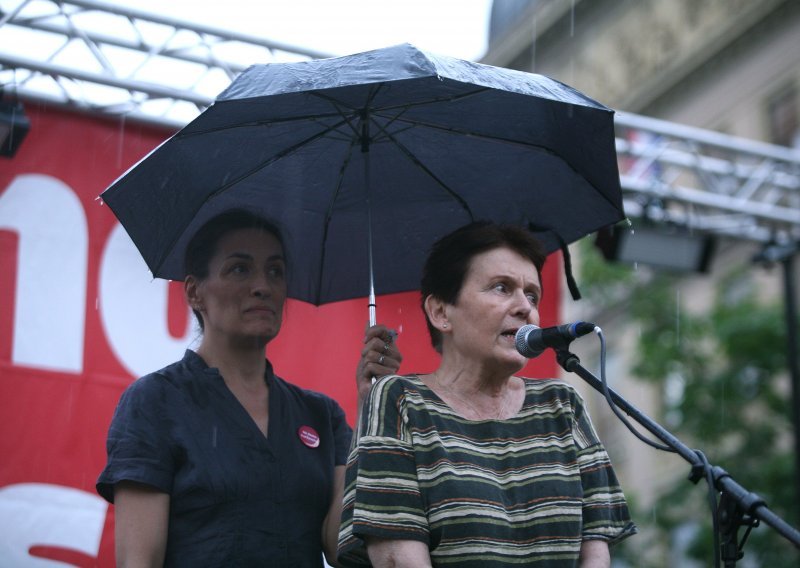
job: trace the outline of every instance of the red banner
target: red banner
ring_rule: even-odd
[[[14,158],[0,158],[0,457],[0,566],[113,566],[113,509],[94,492],[95,481],[105,462],[105,434],[120,394],[134,378],[176,360],[200,338],[182,297],[182,284],[152,279],[140,256],[108,208],[96,199],[104,188],[169,135],[166,130],[28,104],[25,108],[33,126]],[[289,300],[280,336],[267,349],[277,374],[293,383],[329,394],[340,402],[352,420],[355,403],[354,374],[367,317],[366,299],[315,307]],[[438,359],[429,344],[417,292],[378,297],[378,320],[400,331],[398,341],[405,358],[401,372],[433,371]],[[559,264],[554,256],[544,274],[545,301],[541,316],[544,325],[556,324],[559,301]],[[557,368],[550,354],[535,360],[525,372],[530,376],[552,376]]]

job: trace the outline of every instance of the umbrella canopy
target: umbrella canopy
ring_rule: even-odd
[[[205,112],[129,170],[102,194],[156,277],[183,280],[183,254],[190,237],[209,218],[230,208],[245,208],[273,220],[285,231],[290,297],[315,304],[367,296],[374,262],[374,289],[382,294],[418,289],[421,268],[430,246],[438,237],[472,220],[486,219],[535,229],[549,252],[623,218],[612,111],[570,87],[546,77],[425,53],[407,44],[339,58],[252,66],[240,75]]]

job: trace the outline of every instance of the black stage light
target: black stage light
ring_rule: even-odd
[[[678,226],[665,224],[642,224],[632,228],[619,224],[599,231],[595,243],[607,260],[632,264],[639,263],[665,270],[680,272],[706,272],[713,252],[715,240],[711,235],[696,231],[690,231]]]
[[[0,156],[13,157],[30,128],[30,122],[25,113],[22,104],[18,102],[10,102],[0,100]]]

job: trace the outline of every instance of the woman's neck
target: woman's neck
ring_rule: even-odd
[[[507,374],[497,375],[482,375],[443,365],[422,380],[443,400],[462,417],[473,420],[504,420],[517,415],[524,399],[524,383],[518,378]]]
[[[264,345],[244,348],[221,344],[205,338],[197,350],[197,354],[205,361],[208,366],[218,368],[220,372],[226,381],[234,381],[246,384],[251,383],[263,383],[266,364]]]
[[[506,365],[494,365],[488,362],[482,363],[469,360],[445,353],[438,368],[434,373],[439,383],[446,388],[455,389],[465,394],[478,394],[490,397],[497,396],[506,389],[515,372],[519,371],[519,368],[513,368]]]
[[[197,352],[210,367],[217,367],[226,386],[247,412],[261,432],[266,438],[268,434],[269,414],[269,388],[265,380],[266,359],[263,344],[258,348],[243,348],[212,341],[205,337]]]

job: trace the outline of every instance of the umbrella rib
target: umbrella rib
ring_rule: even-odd
[[[357,127],[353,123],[353,119],[357,118],[355,112],[347,114],[349,113],[344,112],[336,102],[331,100],[330,102],[334,107],[337,113],[331,116],[336,116],[336,114],[342,118],[344,123],[350,128],[355,138],[359,138],[360,134]],[[352,140],[354,138],[345,136],[346,139]]]
[[[282,159],[315,140],[324,137],[327,133],[341,125],[341,122],[313,135],[293,145],[286,148],[270,157],[269,159],[259,164],[255,167],[236,178],[228,182],[206,197],[203,204],[216,197],[220,194],[226,191],[232,186],[251,176],[255,173],[265,168]]]
[[[327,209],[324,228],[322,238],[323,247],[320,247],[322,251],[318,272],[318,280],[316,289],[317,293],[315,300],[315,305],[319,305],[320,301],[322,284],[322,274],[324,266],[327,247],[323,246],[327,241],[329,227],[333,214],[333,208],[341,189],[344,178],[344,173],[352,157],[352,148],[356,141],[351,139],[351,148],[341,166],[339,172],[339,176],[336,188],[330,201]]]
[[[364,109],[369,109],[370,116],[380,116],[388,121],[386,125],[382,126],[374,122],[380,131],[386,134],[386,128],[402,117],[406,112],[412,108],[434,104],[447,103],[475,96],[492,89],[488,87],[483,87],[463,94],[435,98],[417,102],[383,107],[372,107],[371,104],[377,96],[379,92],[387,84],[383,82],[375,85],[371,88],[364,105],[357,107],[346,103],[336,98],[318,91],[309,91],[308,94],[326,101],[336,109],[336,113],[320,115],[309,115],[303,119],[310,119],[316,117],[328,117],[337,115],[343,118],[356,137],[360,135],[358,129],[353,123],[352,119],[356,117],[356,113],[362,113]],[[385,115],[384,113],[398,109],[400,109],[400,113]],[[415,123],[409,119],[408,123],[413,127]],[[374,136],[370,142],[375,141]],[[349,109],[349,113],[344,109]]]
[[[340,168],[335,190],[328,206],[322,238],[323,244],[327,241],[328,230],[333,213],[333,207],[341,190],[344,178],[344,173],[352,158],[354,144],[359,141],[363,153],[369,152],[370,141],[352,121],[357,115],[361,120],[369,114],[365,111],[383,85],[371,88],[367,101],[367,106],[361,109],[351,109],[351,112],[346,112],[340,102],[330,97],[319,96],[331,104],[345,123],[350,129],[353,135],[350,139],[350,149]],[[325,259],[326,248],[323,245],[318,274],[316,303],[320,301],[322,282],[322,275]],[[374,290],[370,276],[370,298],[371,306],[374,301]],[[370,274],[372,273],[371,244],[370,246]]]
[[[382,107],[375,107],[370,109],[370,113],[377,113],[389,111],[399,108],[405,110],[421,106],[453,102],[479,95],[485,92],[493,89],[490,87],[482,87],[475,90],[455,95],[451,95],[433,98],[411,103],[405,103]],[[316,91],[309,91],[308,94],[312,95],[325,100],[335,105],[340,105],[353,111],[360,111],[363,106],[360,108],[347,104],[329,95]],[[386,82],[377,83],[378,88],[374,89],[367,98],[367,104],[374,99],[380,89],[386,85]]]
[[[372,124],[374,124],[377,129],[376,135],[372,136],[370,142],[381,142],[384,137],[390,141],[394,141],[391,138],[392,134],[397,135],[412,129],[417,125],[410,123],[403,127],[396,130],[391,134],[386,129],[393,124],[402,114],[391,117],[393,116],[388,116],[378,115],[379,117],[387,120],[386,124],[382,125],[375,120],[375,115],[371,113],[369,118]]]
[[[399,141],[387,132],[387,137],[393,142],[410,161],[416,165],[432,178],[439,186],[459,203],[469,216],[471,221],[475,220],[474,214],[466,201],[443,181],[437,177],[435,173],[431,170],[412,152]]]
[[[360,112],[360,109],[344,103],[332,97],[318,92],[310,91],[308,94],[325,100],[333,105],[336,111],[328,113],[320,113],[284,118],[278,118],[252,121],[187,132],[183,131],[177,133],[173,138],[187,138],[211,133],[240,128],[278,124],[289,124],[293,122],[313,120],[320,120],[335,117],[347,118],[347,112],[341,109],[349,109],[353,112]],[[474,96],[491,89],[487,87],[456,96],[442,97],[413,103],[409,103],[370,109],[371,114],[377,114],[402,108],[403,113],[385,117],[391,121],[397,120],[408,110],[415,107],[455,101]],[[367,99],[367,104],[373,100],[384,83],[380,83],[370,94]],[[356,129],[352,125],[349,119],[346,119],[347,124],[357,133]]]
[[[386,116],[378,114],[379,117],[387,120],[386,125],[381,125],[374,119],[375,113],[370,114],[370,121],[377,127],[379,133],[384,134],[387,138],[391,139],[391,136],[387,129],[389,127],[402,117],[408,109],[407,107],[402,109],[402,112],[393,116]],[[415,127],[416,126],[412,123],[407,126],[395,132],[395,135]],[[373,137],[373,141],[379,137]]]
[[[408,119],[398,118],[399,121],[407,124],[411,127],[419,126],[441,131],[445,132],[449,134],[454,134],[497,142],[501,142],[531,148],[539,148],[549,153],[556,154],[554,151],[540,144],[533,144],[514,139],[491,135],[474,131],[461,129],[451,126],[446,126],[414,119]]]
[[[585,178],[577,171],[573,165],[565,160],[560,154],[549,148],[543,145],[530,143],[512,139],[484,134],[466,130],[408,119],[399,119],[400,122],[407,123],[411,127],[419,126],[441,131],[451,134],[456,134],[489,141],[502,143],[532,149],[536,149],[540,151],[554,156],[562,160],[567,165],[578,175]],[[597,190],[603,199],[616,208],[617,207],[604,192]],[[392,137],[389,133],[388,136]]]
[[[341,121],[330,127],[326,126],[328,132],[336,129],[345,124],[352,130],[355,135],[359,135],[358,129],[353,124],[353,120],[358,115],[348,113],[342,108],[350,105],[344,105],[331,97],[326,97],[314,92],[308,93],[317,96],[332,104],[334,108],[334,112],[304,115],[287,118],[277,118],[265,120],[259,120],[222,126],[189,132],[178,132],[174,138],[186,138],[239,128],[254,127],[269,125],[286,124],[311,120],[317,122],[329,118],[340,117]],[[368,96],[368,101],[373,100],[382,84]],[[351,109],[353,113],[359,113],[362,109]],[[344,140],[350,140],[349,136],[342,134]]]
[[[324,130],[296,144],[285,149],[264,162],[233,180],[225,184],[199,202],[192,216],[193,218],[201,208],[207,203],[236,184],[257,172],[292,153],[307,144],[326,135],[331,130],[338,127],[341,123]],[[168,255],[167,252],[173,249],[181,235],[176,235],[172,240],[168,247],[164,248],[163,256],[158,260],[154,274],[160,271]]]
[[[352,119],[359,117],[364,113],[364,109],[367,109],[378,93],[383,85],[382,83],[372,87],[366,99],[366,105],[361,108],[355,108],[349,105],[344,104],[333,97],[327,96],[315,91],[308,93],[326,101],[333,106],[337,113],[346,123],[349,126],[356,138],[359,138],[361,134],[358,128],[353,124]],[[348,108],[350,112],[346,112],[343,108]]]
[[[316,91],[309,92],[309,94],[329,102],[346,122],[356,136],[360,135],[357,128],[352,123],[350,117],[355,117],[342,109],[347,108],[353,113],[362,113],[364,108],[369,108],[371,117],[378,116],[387,120],[386,124],[382,126],[373,120],[379,131],[389,136],[386,129],[396,121],[401,120],[403,115],[412,108],[434,104],[447,103],[475,96],[492,89],[485,87],[465,93],[444,97],[439,97],[417,102],[376,108],[369,106],[386,83],[380,83],[372,88],[366,99],[366,104],[360,108],[349,105],[329,95]],[[413,120],[406,120],[410,128],[417,125]],[[390,114],[384,114],[400,108],[400,113]],[[371,141],[375,141],[377,137],[373,137]]]
[[[330,112],[305,115],[288,118],[279,118],[251,121],[242,123],[232,124],[188,132],[180,131],[173,138],[180,139],[240,128],[264,126],[282,124],[290,124],[294,122],[299,122],[312,120],[318,122],[327,118],[334,118],[343,116],[342,112]],[[333,126],[329,130],[342,126],[342,121]]]
[[[317,92],[311,91],[307,94],[323,99],[332,104],[334,108],[334,112],[303,115],[286,118],[278,118],[252,121],[187,132],[180,132],[174,137],[185,138],[232,129],[259,126],[278,124],[289,124],[293,122],[313,120],[317,121],[328,118],[339,117],[344,121],[337,123],[334,127],[328,128],[331,130],[337,128],[343,124],[347,124],[352,129],[355,134],[359,133],[352,123],[351,118],[343,108],[348,108],[355,114],[362,110],[342,103],[332,97],[322,95]],[[383,84],[379,84],[377,88],[372,91],[367,100],[370,101],[376,96],[378,91]]]

